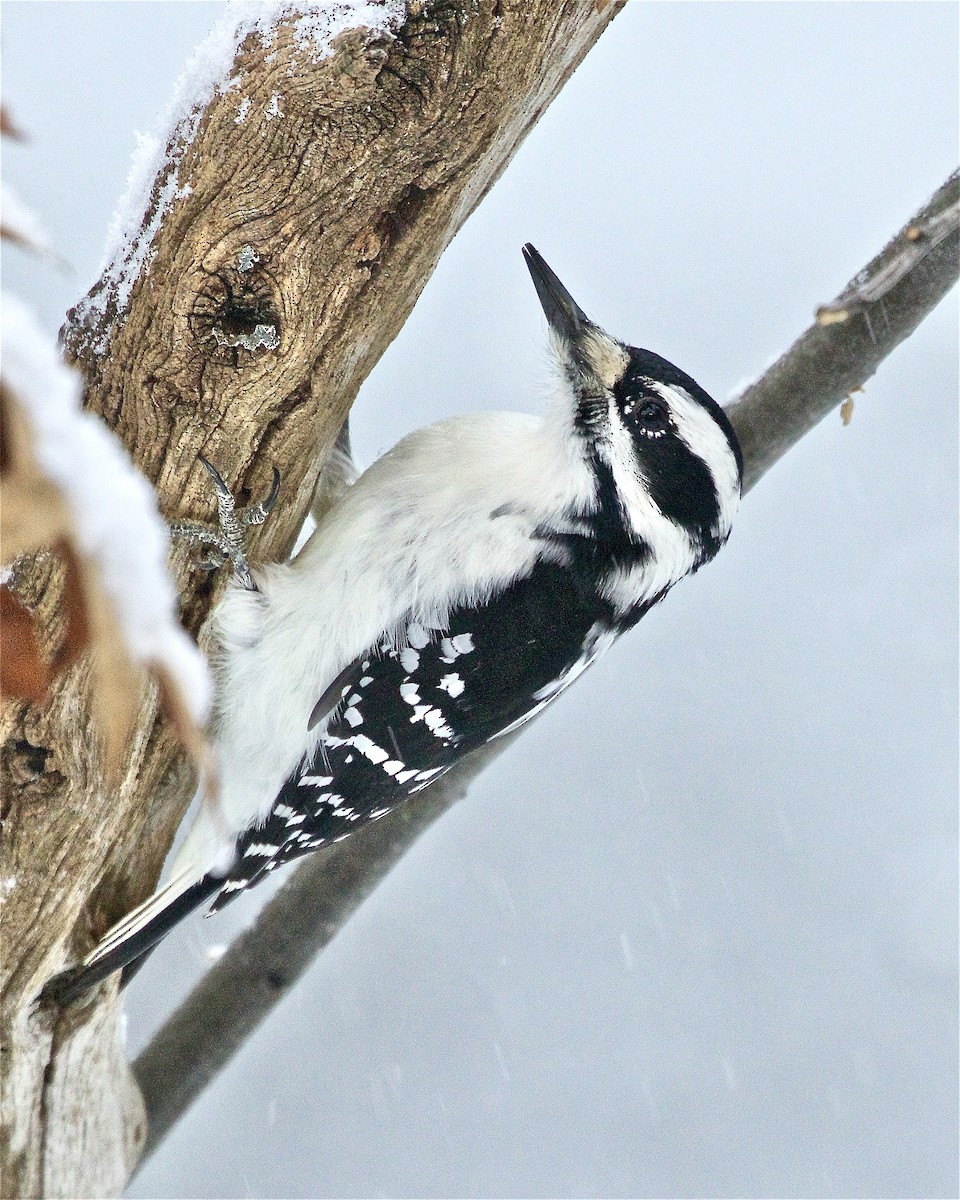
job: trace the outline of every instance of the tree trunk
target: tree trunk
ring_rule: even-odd
[[[85,380],[85,404],[117,432],[155,487],[167,518],[212,519],[215,506],[197,455],[209,457],[241,498],[266,492],[274,465],[283,473],[282,503],[251,545],[253,559],[282,560],[291,549],[324,462],[359,387],[404,322],[444,249],[622,3],[601,0],[408,0],[404,14],[394,0],[394,28],[355,27],[339,33],[326,57],[313,54],[300,16],[261,32],[252,18],[219,88],[174,128],[134,242],[68,317],[63,343]],[[115,920],[152,890],[191,793],[192,775],[148,694],[120,781],[109,786],[102,780],[86,707],[86,668],[81,664],[62,679],[46,707],[9,704],[3,715],[2,774],[5,825],[0,872],[5,894],[0,998],[3,1028],[3,1196],[98,1196],[122,1190],[146,1136],[142,1106],[122,1054],[115,983],[66,1012],[35,1006],[40,987],[55,970],[90,947]],[[19,565],[13,582],[19,594],[40,616],[51,653],[61,637],[59,567],[45,554]],[[177,552],[175,562],[186,626],[200,635],[217,590]]]

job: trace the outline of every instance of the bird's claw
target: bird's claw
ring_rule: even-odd
[[[232,503],[233,496],[219,472],[207,458],[203,454],[199,454],[198,457],[201,464],[207,471],[213,480],[214,486],[219,496],[228,497]]]
[[[210,552],[198,565],[205,571],[215,570],[229,560],[239,581],[247,590],[257,590],[245,553],[244,532],[248,526],[262,524],[273,509],[280,490],[280,474],[274,467],[270,493],[263,499],[238,512],[234,496],[218,471],[202,454],[198,459],[212,479],[218,505],[218,528],[194,522],[173,522],[170,527],[173,536],[208,548]]]
[[[280,486],[280,474],[275,466],[272,470],[272,482],[270,491],[264,499],[249,506],[243,513],[242,521],[245,526],[262,524],[270,514],[278,498]]]

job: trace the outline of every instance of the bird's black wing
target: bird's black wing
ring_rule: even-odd
[[[237,862],[225,880],[214,909],[277,866],[355,831],[363,823],[383,816],[406,797],[429,785],[470,751],[525,720],[547,704],[595,655],[614,630],[612,612],[567,566],[540,561],[529,575],[513,582],[481,606],[453,609],[446,630],[425,630],[412,621],[397,648],[372,648],[328,687],[310,718],[319,722],[335,707],[316,754],[286,781],[266,822],[240,836]]]

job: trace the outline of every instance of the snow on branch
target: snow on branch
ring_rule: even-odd
[[[269,51],[281,21],[291,25],[295,47],[305,63],[315,64],[332,55],[335,37],[350,30],[362,28],[389,34],[399,27],[406,13],[403,0],[240,0],[229,5],[225,14],[194,53],[177,82],[171,101],[152,134],[139,133],[125,189],[111,220],[96,285],[75,310],[74,318],[92,326],[103,316],[119,317],[126,311],[134,288],[154,258],[153,244],[172,202],[190,196],[190,183],[180,184],[180,167],[185,154],[197,136],[207,107],[216,94],[238,93],[236,124],[245,123],[253,104],[244,91],[243,70],[234,73],[238,52],[248,37],[254,37]],[[282,97],[277,91],[264,115],[282,118]],[[286,67],[287,76],[295,75],[299,61],[295,55]],[[99,338],[98,349],[106,349],[106,331]]]
[[[67,559],[79,568],[68,584],[67,606],[83,605],[82,622],[93,648],[113,664],[120,655],[159,675],[182,735],[195,751],[200,743],[199,728],[206,720],[212,691],[206,665],[196,646],[177,623],[177,597],[166,564],[170,540],[150,485],[131,463],[121,444],[99,419],[81,410],[81,378],[62,362],[30,310],[16,298],[3,295],[0,382],[3,397],[6,463],[2,475],[2,542],[5,561],[50,547],[68,548]],[[100,679],[100,709],[109,713],[105,731],[113,759],[122,751],[122,738],[110,739],[136,718],[140,695],[122,695],[120,675]]]
[[[0,401],[3,423],[0,462],[0,528],[4,564],[14,563],[19,557],[54,548],[64,563],[66,576],[62,603],[66,630],[59,653],[51,664],[43,660],[35,617],[9,584],[16,572],[7,572],[0,592],[7,644],[0,672],[0,694],[37,703],[45,699],[51,682],[88,646],[94,650],[94,701],[100,720],[108,769],[117,766],[140,707],[139,669],[154,673],[160,684],[163,701],[182,740],[201,762],[207,755],[200,730],[207,718],[211,699],[211,681],[203,657],[177,621],[177,596],[167,568],[169,536],[148,481],[135,469],[121,443],[96,416],[82,411],[82,380],[77,372],[65,364],[29,308],[15,296],[0,295]],[[40,220],[5,187],[0,210],[1,235],[31,251],[50,250]]]

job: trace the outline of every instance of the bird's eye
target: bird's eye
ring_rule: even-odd
[[[667,412],[666,405],[660,400],[647,399],[637,406],[635,412],[635,419],[648,425],[657,425],[665,423],[667,419]]]

